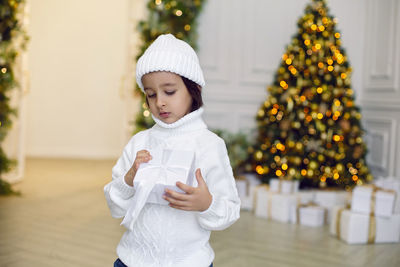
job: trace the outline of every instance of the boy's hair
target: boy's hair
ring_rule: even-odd
[[[192,105],[191,112],[196,110],[203,106],[203,102],[201,92],[201,87],[197,84],[189,79],[186,78],[182,76],[180,76],[182,79],[188,91],[192,98]]]
[[[182,79],[188,91],[192,98],[192,103],[191,112],[192,112],[198,109],[203,106],[203,102],[201,92],[201,88],[199,85],[192,81],[182,76],[180,76]],[[148,107],[149,105],[147,95],[146,96],[146,103]]]

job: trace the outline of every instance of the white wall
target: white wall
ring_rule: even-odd
[[[30,0],[30,24],[28,29],[31,39],[28,52],[31,83],[31,91],[28,96],[26,150],[27,156],[100,158],[117,157],[126,141],[127,137],[128,110],[127,103],[134,103],[129,92],[132,86],[128,84],[122,84],[122,78],[125,74],[126,81],[131,81],[127,75],[131,68],[129,53],[130,37],[133,30],[130,19],[132,5],[141,5],[143,1],[121,0],[117,1],[97,0]]]

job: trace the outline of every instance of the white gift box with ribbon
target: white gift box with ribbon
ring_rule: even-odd
[[[400,214],[396,214],[389,217],[377,217],[367,214],[363,214],[350,211],[352,210],[339,207],[335,207],[334,210],[330,227],[330,233],[349,244],[385,243],[396,243],[400,242]]]
[[[388,192],[376,187],[370,186],[356,186],[353,191],[352,196],[351,210],[355,212],[366,214],[374,213],[377,216],[383,216],[388,217],[392,215],[393,213],[395,201],[395,192]]]
[[[299,220],[301,225],[311,226],[312,227],[316,227],[323,226],[325,221],[325,212],[326,212],[324,208],[319,206],[306,206],[304,207],[300,207],[298,213],[299,211]]]
[[[292,181],[290,180],[282,180],[278,178],[272,178],[274,179],[270,179],[269,183],[270,189],[269,189],[271,192],[288,194],[290,193],[294,193],[298,192],[299,186],[299,181],[297,180]]]
[[[167,205],[170,203],[163,198],[166,188],[182,193],[184,192],[175,185],[178,181],[188,185],[192,186],[194,178],[194,152],[190,151],[184,151],[165,149],[160,149],[156,150],[148,150],[153,158],[149,162],[141,164],[136,174],[134,181],[134,187],[140,187],[140,184],[150,180],[155,182],[154,186],[147,199],[147,202],[156,204]]]
[[[255,208],[254,210],[257,217],[265,218],[269,218],[271,215],[271,198],[273,194],[269,190],[268,192],[268,188],[266,185],[263,185],[255,187]]]
[[[178,181],[193,187],[195,176],[195,168],[194,164],[195,158],[195,154],[193,151],[189,151],[165,149],[153,149],[149,151],[152,157],[152,158],[149,162],[140,164],[140,166],[135,176],[134,181],[135,193],[131,201],[131,205],[126,214],[121,224],[132,230],[133,226],[143,207],[146,203],[150,203],[163,205],[167,205],[170,203],[162,198],[166,188],[182,193],[184,192],[175,185]]]

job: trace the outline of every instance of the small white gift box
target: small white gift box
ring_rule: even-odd
[[[351,206],[351,210],[355,212],[366,214],[374,213],[374,215],[379,216],[385,216],[387,217],[392,215],[394,207],[396,194],[392,190],[391,192],[380,190],[379,188],[372,186],[357,186],[353,189]]]
[[[146,163],[142,163],[139,168],[134,179],[134,187],[140,187],[147,183],[155,184],[152,189],[147,198],[147,202],[156,204],[167,205],[170,203],[162,198],[166,188],[182,193],[184,192],[175,185],[178,181],[188,185],[192,186],[195,179],[194,160],[195,155],[193,151],[189,151],[165,149],[154,149],[149,151],[152,157],[150,161]]]
[[[325,222],[325,209],[319,206],[314,206],[313,205],[309,206],[299,207],[299,211],[298,209],[299,214],[298,216],[300,224],[303,225],[307,226],[316,227],[323,226]]]
[[[268,190],[268,186],[266,185],[259,185],[254,188],[255,200],[255,206],[254,210],[255,214],[257,217],[266,218],[270,218],[271,214],[271,198],[273,194]]]
[[[299,200],[298,201],[298,197],[294,194],[272,194],[271,197],[271,218],[274,220],[281,222],[285,222],[285,223],[294,221],[293,215],[295,218],[295,209]]]
[[[293,193],[298,192],[299,185],[299,181],[297,180],[292,181],[290,180],[283,180],[276,178],[272,178],[274,179],[270,179],[269,183],[271,192],[280,193]]]
[[[291,206],[290,209],[290,222],[293,223],[297,223],[298,211],[299,207],[302,205],[310,203],[314,203],[315,194],[315,190],[301,190],[296,193],[295,192],[296,199],[296,203]]]
[[[315,191],[313,190],[301,190],[297,192],[296,195],[300,201],[300,204],[305,204],[309,203],[314,202],[315,198]]]
[[[239,197],[242,199],[242,198],[250,196],[249,195],[250,188],[249,182],[245,179],[239,178],[239,177],[235,179],[237,189]]]
[[[351,201],[351,193],[343,190],[316,190],[315,193],[315,203],[319,206],[326,208],[327,215],[327,221],[331,221],[332,213],[332,211],[335,206],[339,206],[344,207]]]
[[[235,179],[239,197],[240,197],[241,203],[241,209],[244,210],[249,210],[249,211],[253,210],[253,208],[255,200],[254,197],[257,184],[258,185],[261,183],[259,179],[257,179],[255,175],[251,174],[247,174],[245,173]]]
[[[396,194],[394,207],[393,212],[394,214],[400,213],[400,178],[391,177],[383,178],[381,177],[374,182],[375,185],[381,188],[388,190],[393,190],[395,193]]]
[[[133,231],[133,226],[141,211],[146,203],[151,203],[156,204],[167,205],[170,203],[162,198],[166,188],[182,193],[184,192],[175,185],[179,181],[188,185],[192,186],[195,180],[194,167],[194,163],[195,153],[192,151],[187,151],[164,149],[153,149],[149,151],[152,157],[150,161],[146,163],[142,163],[136,173],[134,180],[135,193],[132,199],[130,200],[131,204],[127,211],[121,224]]]
[[[389,217],[377,217],[365,214],[357,213],[350,210],[338,207],[334,209],[333,217],[330,228],[330,233],[349,244],[385,243],[395,243],[400,242],[400,214],[396,214]]]

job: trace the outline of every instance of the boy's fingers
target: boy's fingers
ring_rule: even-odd
[[[173,190],[167,189],[165,191],[168,195],[168,196],[178,200],[186,201],[189,200],[190,196],[186,194],[179,193]]]
[[[198,182],[198,186],[204,186],[202,185],[206,184],[203,177],[202,178],[201,170],[199,169],[197,169],[195,173],[197,182]]]
[[[189,194],[192,194],[194,192],[195,188],[187,185],[183,183],[179,182],[178,183],[177,181],[176,186],[185,192]]]
[[[169,203],[173,205],[178,206],[184,207],[188,205],[189,204],[185,201],[176,200],[176,199],[169,197],[165,195],[162,197],[169,202]]]

